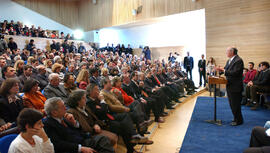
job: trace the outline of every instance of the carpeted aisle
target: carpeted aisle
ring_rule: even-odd
[[[223,125],[219,126],[207,123],[204,121],[209,119],[213,119],[214,105],[213,98],[209,97],[198,97],[192,116],[190,123],[181,148],[180,153],[242,153],[244,149],[248,147],[251,131],[254,126],[264,126],[265,122],[270,119],[270,111],[265,109],[260,109],[256,111],[251,111],[249,107],[242,106],[242,112],[244,119],[244,124],[236,127],[230,126],[230,123],[232,119],[232,115],[229,104],[227,98],[217,98],[217,119],[221,119]]]

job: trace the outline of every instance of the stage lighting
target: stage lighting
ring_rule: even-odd
[[[82,30],[76,29],[78,30],[76,30],[73,32],[75,40],[76,39],[82,39],[84,34]]]

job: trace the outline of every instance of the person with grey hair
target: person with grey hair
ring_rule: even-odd
[[[94,136],[88,134],[80,131],[77,127],[78,123],[71,114],[66,113],[66,108],[61,98],[57,97],[49,98],[45,103],[45,111],[48,116],[44,121],[44,129],[50,139],[53,143],[55,152],[73,152],[92,153],[96,152],[103,153],[114,153],[114,150],[108,138],[100,135]]]
[[[54,97],[58,97],[63,98],[61,99],[65,102],[67,102],[68,94],[67,96],[66,90],[65,90],[63,85],[60,85],[60,79],[58,74],[57,73],[53,73],[51,74],[50,74],[48,78],[49,79],[49,83],[44,89],[44,93],[43,91],[44,96],[48,99]]]
[[[46,86],[47,86],[49,81],[48,78],[47,73],[46,75],[47,70],[46,72],[46,67],[44,65],[41,65],[37,66],[38,75],[37,73],[36,78],[39,82],[39,86],[42,91]]]

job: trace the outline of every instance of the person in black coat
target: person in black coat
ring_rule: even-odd
[[[18,80],[14,78],[7,78],[3,83],[0,89],[0,97],[1,95],[0,102],[0,118],[1,118],[7,123],[13,123],[13,125],[16,121],[17,117],[22,109],[24,108],[21,97],[17,95],[19,92],[19,80]]]
[[[30,42],[26,47],[27,50],[30,51],[30,55],[33,55],[33,50],[35,47],[34,40],[32,39],[31,38]]]
[[[16,50],[17,50],[17,46],[16,41],[15,43],[12,37],[10,37],[9,40],[8,47],[9,47],[11,51]]]
[[[192,80],[192,71],[194,64],[193,57],[191,57],[189,52],[187,52],[187,56],[185,57],[184,58],[184,67],[186,70],[186,72],[190,74],[190,78],[188,79]]]
[[[55,40],[52,40],[52,44],[50,45],[50,49],[53,50],[53,49],[57,50],[57,48]]]
[[[233,126],[235,126],[243,124],[243,119],[241,109],[242,94],[243,86],[243,78],[242,76],[243,72],[244,64],[243,60],[237,55],[238,49],[233,47],[228,47],[226,51],[227,57],[231,58],[227,61],[225,68],[218,67],[217,70],[225,74],[226,78],[228,81],[227,86],[226,84],[226,89],[230,105],[234,118],[231,124]]]
[[[44,121],[44,129],[54,146],[55,153],[65,153],[67,152],[72,153],[96,151],[100,153],[114,153],[114,149],[110,143],[110,141],[107,137],[100,135],[93,136],[88,133],[84,133],[80,130],[78,122],[74,118],[71,114],[67,114],[65,106],[63,101],[58,97],[54,97],[49,99],[45,102],[45,111],[48,116]]]
[[[37,67],[38,73],[36,76],[36,78],[39,82],[39,86],[41,91],[48,85],[49,79],[48,81],[48,76],[46,74],[46,70],[45,66],[41,65],[40,65]]]
[[[202,53],[201,58],[198,63],[199,72],[200,82],[200,86],[202,86],[202,77],[204,81],[204,88],[206,85],[206,60],[204,58],[204,53],[203,55]]]

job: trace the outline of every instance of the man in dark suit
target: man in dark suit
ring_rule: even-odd
[[[230,125],[235,126],[243,124],[243,119],[241,111],[242,92],[243,88],[243,83],[242,76],[244,65],[243,61],[237,54],[238,51],[237,48],[232,47],[228,47],[226,51],[227,57],[231,58],[227,61],[225,68],[217,68],[220,72],[224,73],[228,82],[226,86],[226,89],[230,105],[234,118],[234,119]]]
[[[92,136],[86,133],[81,132],[79,127],[80,127],[79,123],[74,119],[73,115],[66,113],[66,108],[63,101],[58,97],[54,97],[49,99],[45,102],[45,111],[48,116],[44,121],[44,129],[54,146],[55,153],[66,152],[75,153],[80,152],[85,153],[98,151],[100,153],[114,153],[114,150],[108,138],[100,135]]]
[[[185,57],[184,58],[184,67],[186,70],[186,72],[190,74],[190,78],[192,81],[192,71],[194,63],[193,58],[194,57],[191,57],[189,52],[187,52],[187,56]]]
[[[202,86],[202,78],[203,76],[204,84],[204,88],[206,84],[206,60],[204,58],[204,53],[203,55],[202,53],[201,58],[198,63],[199,72],[200,76],[200,86]]]

